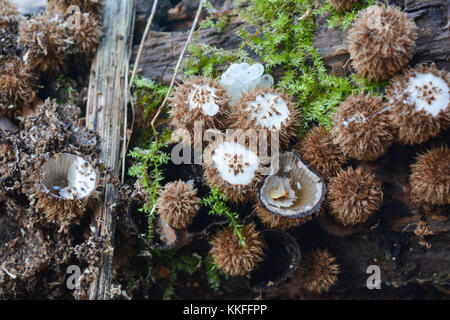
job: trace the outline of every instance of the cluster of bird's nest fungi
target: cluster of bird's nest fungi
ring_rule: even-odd
[[[383,205],[382,185],[368,163],[381,158],[394,143],[411,145],[424,143],[450,127],[450,75],[432,64],[407,67],[414,50],[417,31],[415,23],[396,7],[374,5],[360,12],[349,31],[348,43],[353,66],[358,74],[371,80],[390,80],[385,96],[354,93],[339,105],[333,119],[333,129],[313,126],[297,144],[295,138],[303,120],[294,106],[293,98],[273,87],[274,80],[260,64],[249,65],[245,63],[231,65],[219,80],[193,76],[175,89],[169,124],[193,137],[197,134],[215,136],[203,152],[203,183],[222,192],[232,203],[254,207],[254,215],[240,227],[240,239],[232,227],[224,227],[210,237],[211,255],[217,268],[231,276],[251,275],[258,285],[272,286],[283,280],[298,267],[304,289],[315,292],[327,291],[338,280],[339,266],[328,250],[317,250],[300,259],[298,243],[288,232],[321,215],[337,228],[365,224]],[[9,121],[0,132],[2,156],[0,201],[14,207],[18,195],[25,196],[29,203],[17,224],[24,228],[35,223],[56,226],[55,233],[67,233],[96,200],[102,172],[99,160],[96,135],[78,125],[78,108],[46,100],[35,115],[30,109],[36,102],[41,74],[58,74],[63,72],[70,59],[90,60],[102,34],[99,18],[100,7],[89,1],[76,2],[86,13],[82,15],[81,28],[71,29],[63,20],[69,1],[51,1],[46,13],[23,20],[9,1],[0,0],[0,38],[0,115]],[[411,168],[410,183],[410,200],[420,211],[450,204],[450,152],[447,145],[439,145],[420,153]],[[168,182],[162,189],[156,207],[159,216],[155,221],[164,248],[184,245],[180,233],[191,225],[202,206],[195,181],[179,181]],[[283,274],[267,279],[260,271],[269,257],[274,260],[275,246],[290,246],[289,260]],[[15,274],[10,267],[4,265],[0,272],[0,286]],[[355,1],[336,1],[330,3],[339,10],[348,10]],[[258,141],[265,146],[256,150],[250,147],[250,141],[260,132],[266,132]],[[279,159],[278,170],[267,175],[270,157]],[[137,183],[136,190],[145,202],[147,195]],[[242,133],[230,136],[223,134],[228,128]],[[50,253],[51,244],[43,244],[44,257]],[[15,133],[13,122],[19,124],[20,134]],[[279,143],[280,153],[273,153],[275,143]]]

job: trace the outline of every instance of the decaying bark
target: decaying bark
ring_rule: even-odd
[[[125,109],[127,105],[128,71],[128,65],[132,40],[135,10],[135,0],[107,0],[104,7],[103,22],[105,34],[93,63],[90,76],[87,108],[86,125],[100,134],[101,142],[102,158],[106,167],[119,174],[119,165],[121,158],[121,148],[123,144]],[[102,202],[96,211],[90,226],[98,236],[106,236],[113,240],[114,228],[114,211],[117,195],[117,189],[113,184],[107,183],[103,191]],[[90,285],[89,292],[89,299],[109,299],[112,276],[112,251],[104,254],[98,267],[98,271]]]
[[[438,67],[450,69],[450,33],[449,22],[450,6],[447,0],[402,0],[392,2],[400,6],[413,18],[420,29],[412,64],[432,61],[436,63]],[[166,83],[170,82],[176,61],[187,38],[187,34],[183,32],[151,32],[145,44],[144,53],[140,65],[142,75],[155,81]],[[347,31],[327,28],[325,17],[316,21],[316,33],[314,43],[319,52],[323,56],[326,66],[330,68],[332,73],[339,75],[348,74],[350,70],[349,56],[346,43]],[[210,29],[198,31],[197,43],[203,43],[230,50],[237,49],[243,41],[236,36],[236,31],[244,24],[234,17],[222,34]],[[134,46],[132,61],[135,57],[138,48]]]

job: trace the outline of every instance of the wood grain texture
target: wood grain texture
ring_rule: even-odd
[[[101,139],[101,151],[102,159],[106,168],[118,173],[124,134],[123,130],[125,109],[127,102],[127,90],[128,66],[131,48],[135,10],[135,0],[106,0],[103,15],[103,22],[105,34],[92,65],[89,83],[86,122],[87,127],[98,132]],[[114,211],[117,195],[116,187],[112,183],[108,183],[104,186],[102,201],[96,210],[91,225],[99,235],[106,235],[112,239],[114,234]],[[90,284],[89,295],[90,300],[103,300],[109,298],[112,278],[112,252],[103,255],[98,266],[98,273],[95,280]]]

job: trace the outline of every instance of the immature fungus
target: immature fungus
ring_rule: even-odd
[[[279,142],[283,145],[287,145],[292,138],[296,137],[299,123],[294,105],[291,99],[287,96],[274,89],[259,89],[243,95],[236,107],[232,116],[232,128],[245,130],[254,129],[257,135],[259,130],[267,130],[268,141],[270,144],[272,135],[276,133],[279,138]]]
[[[170,112],[170,120],[172,125],[176,128],[183,128],[188,130],[193,140],[194,136],[195,124],[202,124],[202,133],[208,129],[220,129],[224,127],[224,120],[229,112],[228,107],[229,99],[225,88],[215,81],[211,79],[202,77],[193,77],[177,88],[173,100],[173,107]]]
[[[303,281],[303,287],[309,291],[320,294],[320,293],[329,291],[330,287],[337,283],[340,270],[339,266],[336,262],[336,258],[331,255],[327,250],[315,250],[302,261],[298,270]]]
[[[62,15],[55,13],[45,13],[33,17],[23,23],[20,33],[19,43],[23,46],[24,50],[23,60],[33,69],[46,73],[59,74],[67,68],[67,54],[73,50],[74,41],[69,32],[69,29]]]
[[[65,13],[73,13],[71,9],[75,8],[79,8],[81,11],[81,13],[87,13],[98,14],[102,11],[103,5],[103,0],[48,0],[50,8],[59,10]]]
[[[334,8],[339,11],[347,11],[351,9],[355,3],[356,3],[360,0],[328,0],[328,1],[333,7]]]
[[[436,147],[418,156],[416,162],[410,166],[412,171],[409,179],[411,186],[411,199],[418,205],[446,205],[450,204],[450,151],[447,145],[442,145],[444,146]]]
[[[72,154],[62,153],[64,154],[58,154],[46,161],[37,172],[37,180],[34,185],[35,193],[37,197],[37,208],[43,212],[46,221],[56,223],[60,225],[59,232],[67,232],[71,224],[77,222],[81,217],[89,206],[96,200],[97,194],[96,190],[98,185],[98,174],[94,167],[87,161],[80,157]]]
[[[31,103],[34,99],[36,95],[37,83],[37,78],[27,67],[19,57],[9,57],[0,66],[0,116],[5,116],[13,119],[15,116],[19,115],[23,107]]]
[[[78,57],[78,54],[81,53],[82,57],[76,60],[86,61],[86,60],[90,61],[94,56],[97,50],[98,45],[103,34],[103,29],[99,18],[89,13],[85,13],[81,15],[80,24],[79,26],[74,26],[71,30],[73,37],[75,45],[75,57]]]
[[[191,185],[180,180],[178,181],[166,184],[161,192],[157,202],[158,211],[164,220],[172,227],[178,229],[186,228],[198,212],[200,200],[197,196],[197,190]]]
[[[415,41],[417,37],[417,27],[412,19],[409,19],[406,14],[396,7],[376,5],[372,5],[359,13],[348,33],[349,51],[352,60],[352,64],[358,74],[371,80],[378,81],[387,79],[402,69],[408,62],[411,58],[415,47]]]
[[[341,103],[337,111],[334,116],[334,124],[333,131],[334,141],[340,148],[344,154],[358,160],[372,161],[375,160],[385,153],[394,140],[394,137],[389,119],[390,109],[383,103],[381,98],[371,96],[362,94],[357,95],[353,94]]]
[[[258,63],[251,65],[247,63],[236,63],[231,65],[221,76],[220,82],[227,90],[232,100],[232,104],[236,104],[241,99],[242,95],[252,90],[257,89],[271,88],[274,84],[274,80],[272,76],[268,74],[264,74],[264,66]]]
[[[219,141],[212,144],[205,151],[204,162],[204,177],[206,181],[210,186],[219,188],[231,201],[236,202],[250,201],[254,196],[254,188],[256,183],[260,181],[260,173],[261,165],[260,160],[256,153],[237,142]]]
[[[321,177],[304,163],[297,153],[293,152],[288,152],[280,154],[279,169],[277,175],[266,176],[258,193],[258,203],[256,207],[256,211],[263,223],[269,226],[281,229],[285,229],[300,225],[312,219],[313,214],[319,212],[326,193],[326,188],[325,183]]]
[[[407,70],[403,75],[394,78],[387,90],[387,94],[393,112],[390,115],[390,119],[393,124],[398,130],[398,141],[404,144],[416,144],[424,142],[437,135],[446,127],[450,124],[450,74],[444,70],[439,71],[434,64],[430,66],[424,65],[417,66],[416,68]]]
[[[354,225],[360,223],[366,222],[375,212],[381,208],[383,201],[383,193],[381,189],[381,184],[376,178],[375,174],[358,166],[356,170],[350,167],[346,170],[342,170],[337,176],[332,178],[328,187],[329,192],[328,197],[330,210],[333,217],[339,222],[344,225]]]
[[[6,0],[0,0],[0,62],[5,58],[15,55],[17,48],[17,40],[19,29],[19,24],[21,18],[16,7],[12,1]]]
[[[297,146],[296,150],[306,162],[321,174],[321,176],[327,179],[335,175],[346,161],[347,159],[340,149],[338,145],[333,142],[333,136],[323,127],[317,126],[307,132],[303,139]]]
[[[258,264],[263,261],[265,244],[261,232],[257,230],[254,224],[249,224],[244,226],[243,226],[241,231],[245,241],[245,246],[242,246],[232,227],[225,228],[218,232],[211,241],[211,248],[210,253],[217,268],[222,271],[231,276],[242,276],[251,273]]]

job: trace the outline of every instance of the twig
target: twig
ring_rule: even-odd
[[[136,75],[140,60],[145,42],[149,33],[156,10],[158,4],[158,0],[154,0],[154,1],[151,13],[149,18],[143,35],[141,41],[138,52],[136,58],[129,85],[129,90],[132,87],[135,75]]]
[[[156,145],[159,144],[157,131],[155,127],[156,121],[169,99],[172,90],[175,83],[178,72],[181,65],[182,60],[189,44],[199,19],[203,6],[203,0],[200,1],[194,21],[191,28],[187,39],[183,49],[179,57],[168,91],[164,100],[151,122],[152,128],[154,133]]]
[[[129,83],[126,84],[126,88],[132,108],[132,112],[133,116],[132,121],[130,128],[130,136],[133,131],[135,120],[135,113],[134,104],[132,100],[131,89],[133,85],[134,81],[138,68],[144,46],[146,40],[155,14],[158,3],[158,0],[154,0],[152,10],[142,37],[138,52],[136,58],[131,77],[130,78]],[[130,140],[127,135],[128,117],[128,109],[126,105],[125,109],[124,122],[124,137],[122,157],[122,165],[121,182],[124,183],[125,175],[126,160],[126,156]]]

